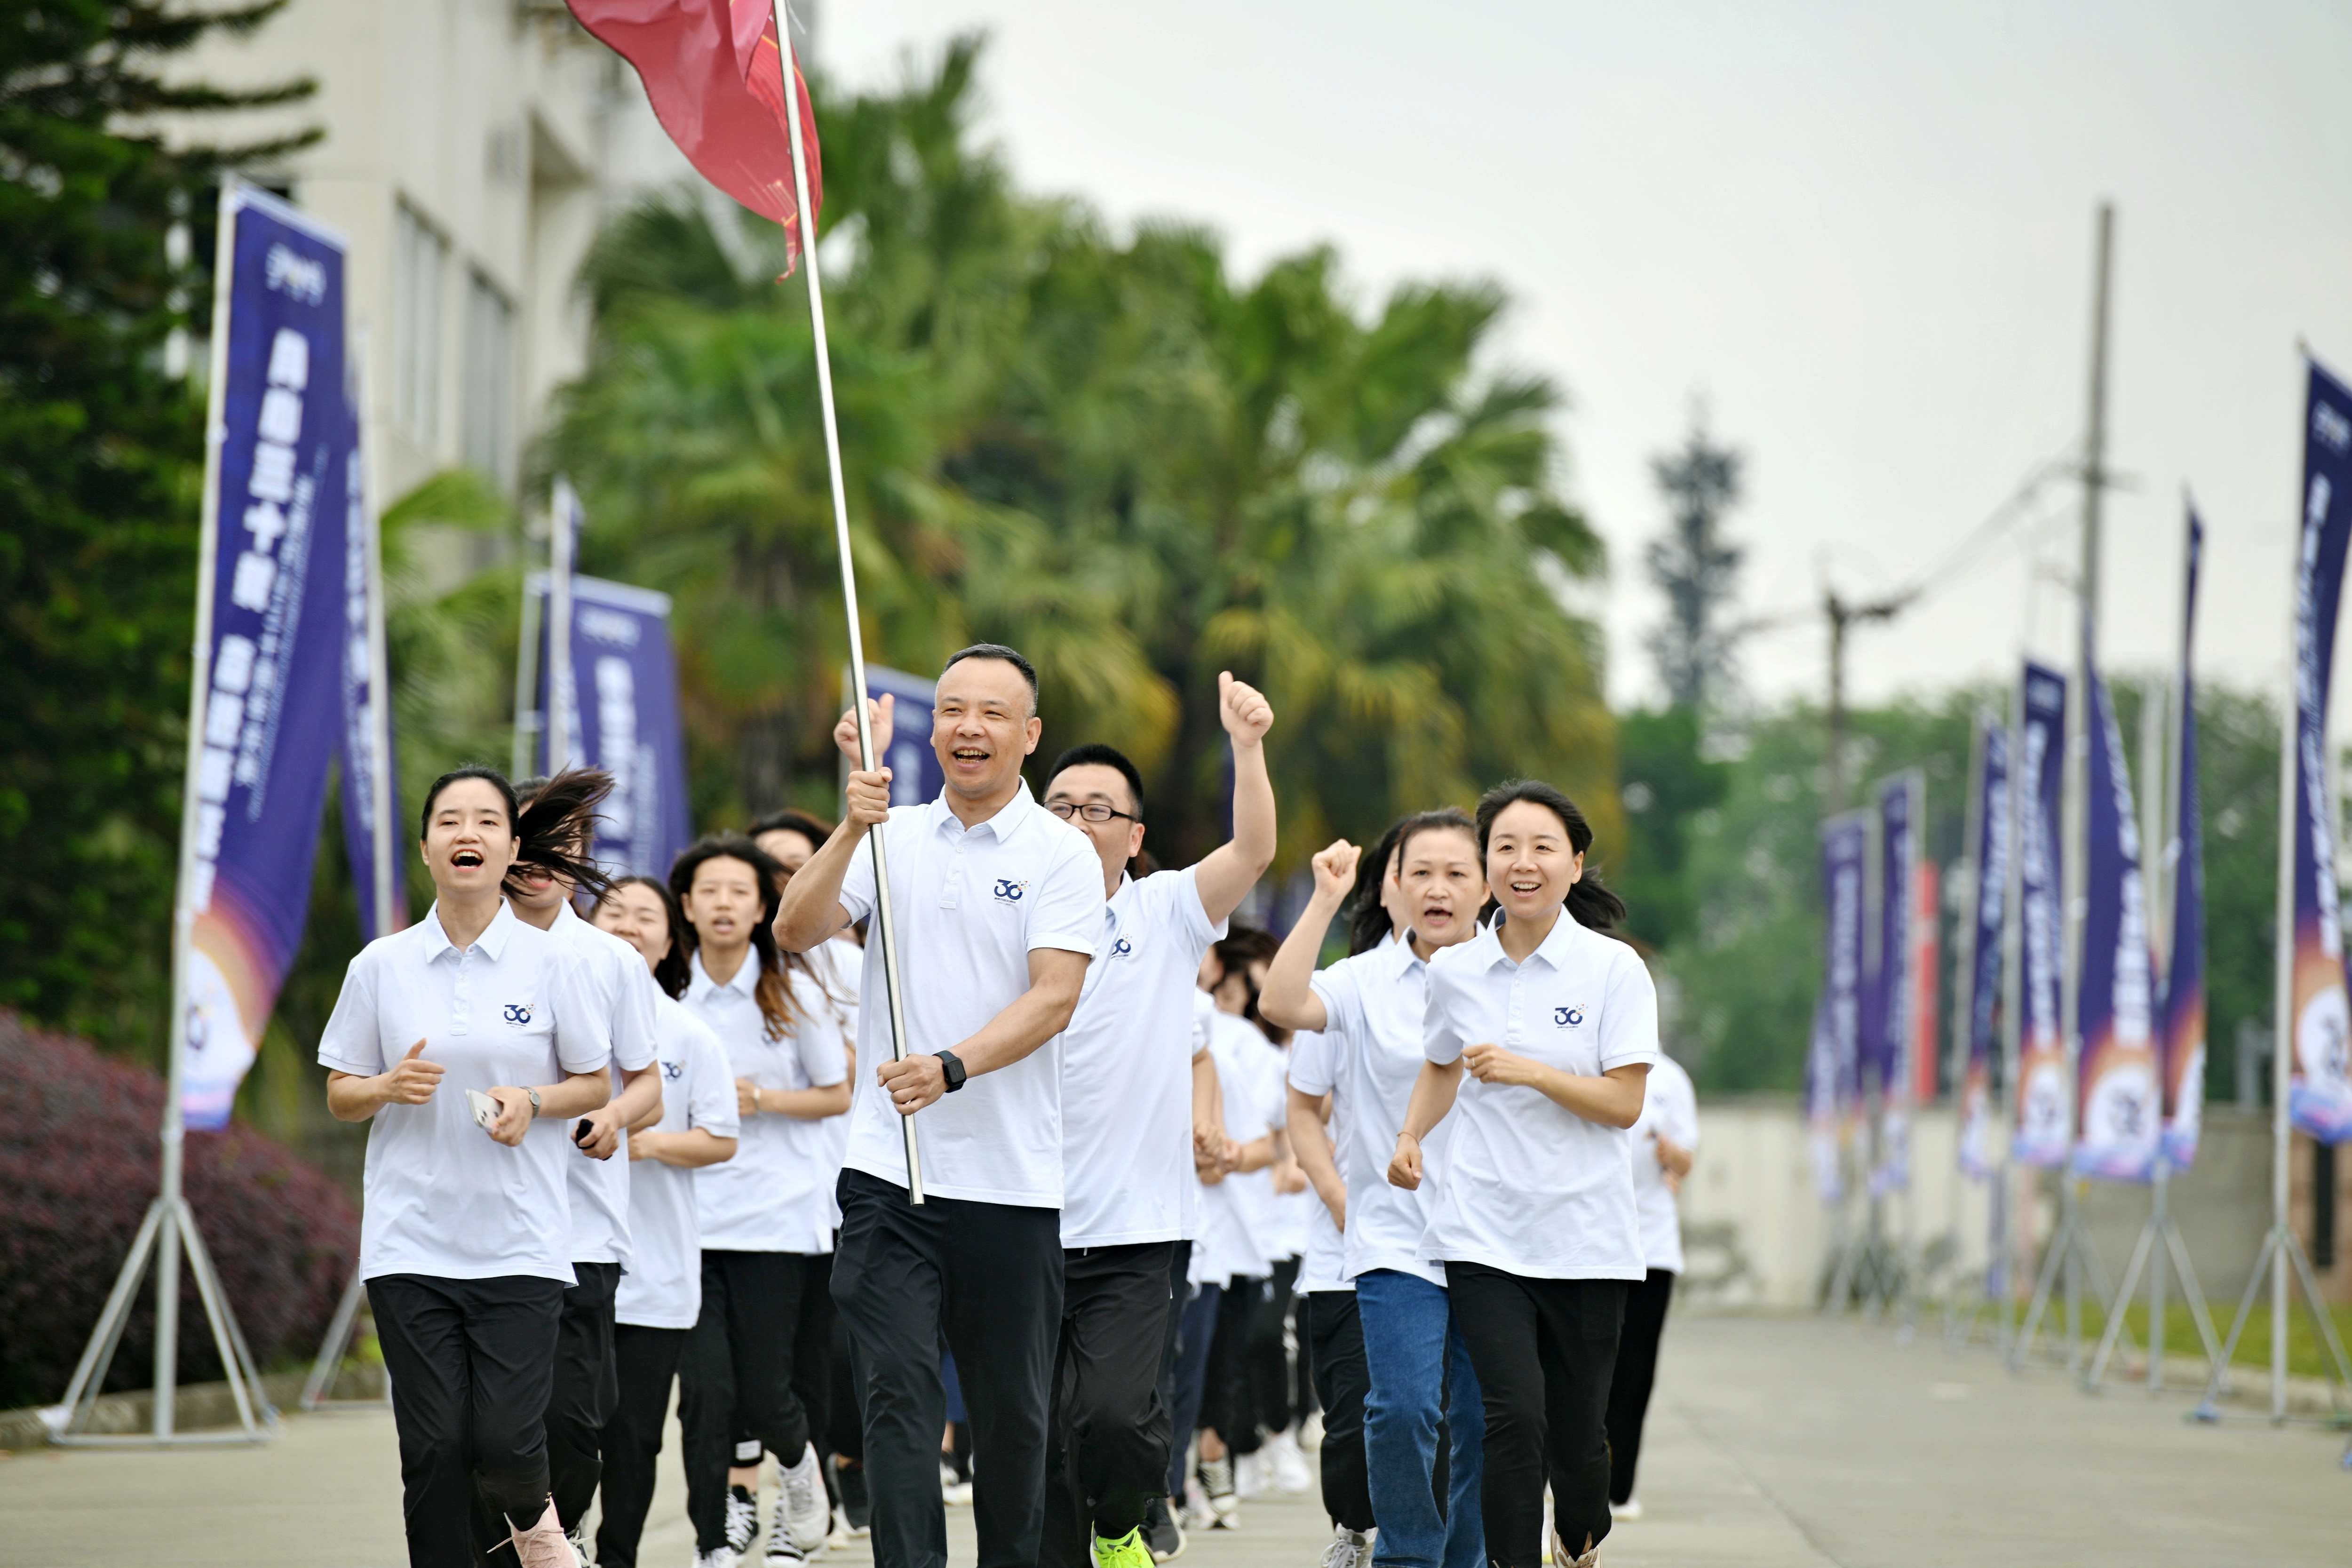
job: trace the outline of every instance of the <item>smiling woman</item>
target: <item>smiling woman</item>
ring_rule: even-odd
[[[352,963],[319,1047],[331,1110],[341,1121],[374,1121],[366,1155],[361,1260],[390,1376],[404,1390],[397,1407],[411,1562],[457,1564],[474,1560],[478,1495],[502,1512],[520,1563],[533,1568],[572,1562],[551,1495],[545,1425],[564,1289],[573,1284],[562,1121],[600,1109],[609,1097],[609,1009],[598,1006],[571,946],[517,919],[500,893],[520,850],[515,793],[494,770],[467,766],[437,779],[425,796],[420,850],[437,890],[435,905],[415,925],[370,943]]]

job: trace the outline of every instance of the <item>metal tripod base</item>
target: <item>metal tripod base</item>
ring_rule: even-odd
[[[2231,1330],[2221,1349],[2212,1376],[2194,1414],[2197,1419],[2213,1423],[2221,1419],[2217,1399],[2228,1385],[2226,1371],[2274,1260],[2282,1252],[2291,1262],[2310,1314],[2332,1361],[2331,1402],[2338,1420],[2347,1415],[2344,1395],[2352,1386],[2352,1363],[2323,1300],[2317,1282],[2300,1241],[2289,1226],[2274,1225],[2267,1233]],[[2270,1420],[2276,1426],[2286,1421],[2285,1389],[2282,1374],[2273,1373]],[[2352,1468],[2352,1452],[2347,1452],[2347,1466]]]
[[[2152,1300],[2147,1386],[2151,1395],[2163,1389],[2163,1349],[2166,1329],[2160,1274],[2168,1254],[2177,1270],[2212,1375],[2227,1387],[2227,1365],[2195,1268],[2179,1230],[2168,1214],[2158,1213],[2144,1225],[2092,1364],[2083,1382],[2086,1393],[2099,1388],[2124,1326],[2124,1314],[2135,1294],[2143,1269],[2151,1268]]]
[[[2057,1233],[2046,1251],[2025,1321],[2010,1352],[2007,1364],[2012,1372],[2021,1371],[2030,1356],[2042,1319],[2063,1268],[2065,1274],[2067,1319],[2067,1366],[2070,1373],[2080,1368],[2082,1351],[2079,1324],[2079,1295],[2082,1279],[2087,1278],[2112,1330],[2120,1333],[2127,1344],[2137,1348],[2114,1309],[2115,1296],[2081,1216],[2081,1205],[2078,1198],[2067,1204]]]
[[[151,1205],[60,1405],[43,1411],[51,1443],[62,1447],[208,1446],[260,1443],[274,1436],[278,1413],[263,1396],[261,1381],[184,1198],[157,1198]],[[151,1256],[156,1259],[158,1362],[162,1372],[154,1390],[152,1427],[142,1435],[101,1435],[87,1430]],[[182,1433],[176,1429],[175,1360],[178,1311],[178,1262],[183,1247],[211,1329],[215,1348],[238,1415],[238,1427],[220,1432]]]
[[[366,1300],[365,1286],[356,1265],[330,1325],[299,1401],[301,1410],[313,1413],[331,1403],[330,1396],[355,1329],[360,1308]],[[352,1406],[372,1406],[390,1402],[388,1391],[383,1398],[341,1402]]]

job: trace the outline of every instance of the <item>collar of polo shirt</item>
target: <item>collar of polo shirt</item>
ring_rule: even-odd
[[[498,911],[475,943],[494,962],[499,960],[517,920],[509,905],[501,898]],[[437,900],[419,924],[435,942],[431,960],[436,961],[446,954],[463,955],[463,951],[451,941],[438,919]]]
[[[1384,945],[1370,951],[1381,955],[1386,966],[1386,973],[1391,977],[1402,976],[1415,964],[1426,963],[1413,948],[1409,934],[1392,933],[1391,940]]]
[[[690,958],[689,994],[705,994],[711,991],[733,991],[747,996],[755,995],[761,971],[760,956],[756,950],[747,952],[743,962],[727,983],[721,984],[711,978],[702,963],[698,949]]]
[[[1540,960],[1549,967],[1559,971],[1566,966],[1570,947],[1579,941],[1582,929],[1563,905],[1545,939],[1525,962],[1531,963]],[[1479,939],[1492,942],[1491,954],[1485,966],[1490,968],[1511,962],[1500,941],[1502,923],[1497,921]]]
[[[1024,779],[1019,784],[1016,792],[996,814],[966,828],[947,804],[944,791],[929,806],[933,831],[950,831],[967,834],[986,831],[1002,842],[1007,842],[1027,824],[1034,814],[1035,801]]]

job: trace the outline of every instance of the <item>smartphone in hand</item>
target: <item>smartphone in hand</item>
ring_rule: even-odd
[[[478,1090],[469,1089],[465,1091],[472,1115],[478,1125],[486,1131],[489,1130],[499,1114],[499,1104],[491,1097]]]
[[[588,1118],[583,1117],[575,1121],[572,1137],[576,1145],[585,1147],[593,1138],[594,1131]]]

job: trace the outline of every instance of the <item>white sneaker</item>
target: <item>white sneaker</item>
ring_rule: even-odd
[[[724,1523],[725,1549],[733,1560],[739,1562],[746,1555],[758,1530],[756,1499],[750,1490],[740,1486],[730,1485],[726,1500]]]
[[[942,1460],[940,1467],[940,1480],[943,1501],[949,1506],[968,1506],[972,1500],[972,1484],[961,1479],[953,1466]]]
[[[1234,1460],[1228,1458],[1200,1460],[1198,1474],[1211,1516],[1210,1528],[1236,1529],[1239,1500],[1236,1494]]]
[[[1311,1413],[1301,1421],[1297,1428],[1297,1440],[1298,1447],[1304,1451],[1319,1453],[1326,1429],[1320,1410]]]
[[[1365,1568],[1371,1559],[1375,1531],[1355,1531],[1340,1526],[1320,1559],[1319,1568]]]
[[[1255,1499],[1267,1490],[1266,1468],[1262,1451],[1234,1456],[1233,1462],[1233,1483],[1235,1495],[1244,1500]]]
[[[708,1552],[696,1552],[693,1561],[693,1568],[737,1568],[740,1561],[738,1554],[723,1545]]]
[[[1555,1568],[1600,1568],[1600,1549],[1597,1543],[1580,1555],[1571,1555],[1562,1538],[1555,1531],[1551,1534],[1551,1561]]]
[[[831,1511],[820,1468],[820,1458],[811,1443],[797,1463],[788,1468],[779,1467],[781,1489],[772,1525],[770,1552],[773,1556],[778,1540],[789,1541],[803,1557],[823,1548],[830,1530]]]
[[[1213,1528],[1215,1513],[1196,1475],[1187,1477],[1184,1495],[1179,1513],[1180,1527],[1185,1531],[1196,1533]]]
[[[1264,1468],[1274,1489],[1285,1495],[1300,1495],[1315,1486],[1315,1478],[1307,1462],[1297,1438],[1287,1429],[1268,1438],[1264,1453]]]
[[[1644,1512],[1638,1498],[1629,1498],[1623,1504],[1611,1503],[1612,1522],[1629,1522],[1640,1520]]]
[[[577,1528],[567,1533],[567,1539],[574,1554],[576,1568],[595,1568],[594,1561],[581,1530]]]

